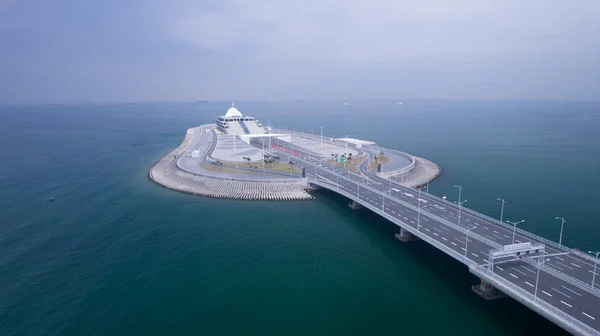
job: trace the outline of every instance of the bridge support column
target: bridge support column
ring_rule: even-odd
[[[400,232],[394,235],[399,240],[403,242],[409,242],[418,240],[420,239],[402,228],[400,228]]]
[[[493,300],[505,297],[503,293],[499,291],[491,285],[483,280],[481,280],[480,284],[471,286],[472,291],[474,292],[481,297],[486,300]]]
[[[350,208],[354,210],[362,209],[364,207],[358,203],[354,201],[352,201],[349,205]]]

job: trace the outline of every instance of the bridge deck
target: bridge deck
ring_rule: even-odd
[[[461,208],[460,225],[458,219],[458,206],[426,193],[420,193],[414,189],[404,187],[376,177],[366,170],[367,159],[360,169],[364,176],[348,172],[342,168],[317,163],[317,156],[308,160],[310,153],[304,152],[304,158],[287,157],[305,166],[307,174],[313,184],[339,193],[379,214],[469,266],[472,272],[488,278],[509,295],[573,333],[584,335],[600,335],[600,291],[590,286],[594,264],[592,259],[577,252],[517,228],[514,243],[529,242],[545,244],[547,253],[552,254],[566,252],[561,255],[546,257],[545,265],[540,267],[539,279],[536,264],[531,260],[523,259],[496,265],[489,275],[482,265],[486,264],[489,251],[500,246],[513,243],[513,228],[496,220],[466,208]],[[468,243],[466,243],[466,229],[470,229]]]

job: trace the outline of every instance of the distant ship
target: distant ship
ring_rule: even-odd
[[[398,105],[403,105],[403,103],[402,102],[398,102]]]
[[[349,105],[348,102],[346,102],[342,105]]]
[[[442,198],[444,200],[448,199],[446,198],[448,197],[444,194]]]

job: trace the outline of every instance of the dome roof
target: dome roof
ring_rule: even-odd
[[[233,106],[226,111],[225,117],[241,117],[243,116],[239,110],[238,110]]]

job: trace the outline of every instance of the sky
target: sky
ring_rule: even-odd
[[[73,0],[0,0],[0,103],[13,103],[109,101],[160,101],[302,99],[509,99],[600,100],[600,0],[471,0],[437,1],[363,0],[218,0],[212,1],[170,0],[109,0],[95,1]]]

